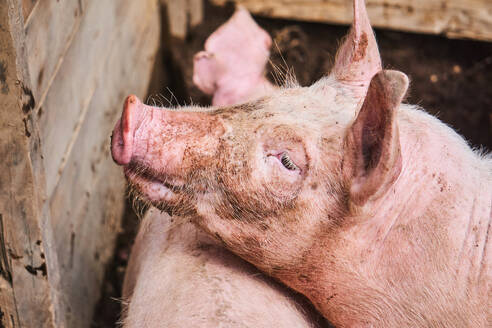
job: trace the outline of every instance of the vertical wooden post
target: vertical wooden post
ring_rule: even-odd
[[[167,6],[167,18],[169,26],[169,29],[171,36],[181,39],[185,38],[188,32],[188,28],[200,24],[203,19],[203,0],[161,0],[162,5]]]
[[[31,90],[25,51],[24,21],[21,0],[5,0],[0,5],[0,327],[55,327],[51,292],[47,274],[47,266],[42,228],[46,218],[43,214],[44,180],[44,171],[41,158],[39,131],[33,118],[34,98]]]

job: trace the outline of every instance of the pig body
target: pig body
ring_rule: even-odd
[[[127,99],[122,119],[116,124],[112,146],[113,159],[125,167],[125,172],[133,188],[161,209],[186,218],[231,251],[309,299],[323,316],[339,327],[490,327],[492,322],[492,242],[490,236],[492,213],[492,161],[490,157],[474,152],[453,130],[415,106],[401,103],[408,86],[408,79],[402,72],[382,71],[376,43],[365,10],[364,2],[356,0],[354,4],[354,24],[349,35],[339,50],[332,73],[308,88],[295,87],[273,90],[260,99],[242,105],[205,108],[193,107],[177,112],[148,107],[132,96]]]
[[[274,282],[245,261],[235,256],[207,235],[199,230],[190,222],[176,222],[164,213],[151,209],[141,223],[128,266],[123,289],[124,313],[122,322],[124,327],[290,327],[317,327],[316,320],[312,313],[304,311],[296,301],[293,292]]]

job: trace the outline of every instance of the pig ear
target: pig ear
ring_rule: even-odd
[[[353,4],[354,14],[354,18],[352,27],[348,35],[343,43],[338,50],[332,72],[337,80],[341,83],[354,91],[355,96],[363,97],[370,82],[372,77],[381,70],[381,61],[378,48],[374,34],[368,17],[364,0],[354,0]]]
[[[406,92],[409,83],[406,75],[397,71],[385,70],[378,73],[372,78],[364,101],[355,121],[349,129],[344,144],[343,173],[350,186],[350,197],[353,203],[361,205],[371,198],[376,198],[386,192],[396,179],[401,171],[401,159],[399,135],[396,116],[398,108]]]

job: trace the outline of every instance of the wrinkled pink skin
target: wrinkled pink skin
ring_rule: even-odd
[[[202,108],[188,108],[178,112],[144,106],[134,97],[129,97],[121,120],[115,128],[112,149],[114,160],[124,166],[129,182],[158,207],[190,220],[234,253],[308,298],[325,317],[339,327],[490,327],[492,320],[491,305],[492,243],[489,238],[492,213],[492,159],[472,151],[463,139],[438,120],[412,105],[400,104],[409,83],[403,72],[379,71],[380,63],[376,44],[368,22],[363,1],[355,0],[355,16],[354,27],[339,51],[333,73],[308,88],[295,87],[273,91],[260,99],[241,106]],[[289,169],[282,160],[286,154],[295,165]]]

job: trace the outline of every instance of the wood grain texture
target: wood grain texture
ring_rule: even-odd
[[[23,10],[21,0],[8,0],[0,3],[0,69],[0,159],[0,224],[0,327],[56,327],[52,303],[52,290],[47,275],[47,257],[45,253],[43,228],[46,218],[43,204],[44,192],[43,164],[41,159],[39,131],[33,114],[35,102],[31,91],[25,50]]]
[[[34,96],[37,100],[37,110],[42,106],[46,93],[52,82],[79,27],[80,22],[83,16],[86,5],[89,0],[73,0],[69,1],[49,0],[43,0],[36,4],[36,7],[31,14],[25,26],[27,52],[29,69]],[[23,0],[27,3],[32,0]]]
[[[167,7],[167,22],[169,25],[169,31],[172,36],[180,39],[184,39],[188,32],[188,28],[198,25],[203,19],[203,0],[161,0],[162,4]]]
[[[204,9],[203,4],[203,0],[188,0],[189,11],[190,21],[189,23],[191,27],[193,27],[201,23],[203,19]]]
[[[38,0],[22,0],[22,9],[24,21],[26,22],[36,4],[40,1]]]
[[[127,2],[99,1],[88,1],[84,14],[81,19],[80,25],[68,49],[64,55],[61,65],[48,90],[43,104],[38,113],[42,139],[43,155],[46,159],[47,195],[51,195],[60,178],[61,174],[71,152],[76,135],[86,116],[90,100],[97,87],[97,80],[102,73],[112,43],[119,41],[117,33],[122,26],[118,26],[115,13],[123,7],[127,6]]]
[[[171,35],[178,38],[183,39],[186,37],[188,25],[188,16],[187,18],[188,10],[187,1],[179,0],[165,0],[167,7],[168,16],[167,18],[169,26],[169,30]]]
[[[98,87],[108,90],[104,85],[98,85],[98,80],[107,65],[106,60],[112,47],[119,44],[125,44],[128,49],[120,49],[122,58],[126,52],[131,52],[139,39],[151,38],[155,35],[136,34],[146,26],[146,16],[134,16],[126,17],[129,8],[136,13],[144,12],[148,16],[148,12],[144,11],[152,3],[152,10],[156,10],[156,1],[146,0],[131,6],[128,1],[115,2],[111,1],[89,1],[79,28],[48,91],[44,102],[38,114],[43,142],[43,154],[47,159],[46,164],[47,194],[51,195],[59,180],[70,155],[79,130],[85,119],[88,112],[90,100]],[[138,58],[133,62],[128,62],[116,57],[116,65],[123,66],[125,70],[138,71],[142,67],[134,64],[141,62]],[[128,85],[130,81],[119,81],[120,86]],[[157,22],[154,14],[151,21],[154,26]],[[117,13],[109,16],[108,13]]]
[[[8,0],[0,4],[0,132],[0,155],[2,159],[0,174],[0,199],[0,327],[89,327],[93,309],[98,299],[105,266],[112,253],[122,214],[124,186],[121,169],[112,162],[109,152],[109,135],[118,116],[125,96],[131,92],[143,97],[147,88],[159,40],[158,0],[134,1],[130,0],[112,1],[84,0],[78,1],[45,1]]]
[[[372,25],[376,27],[421,33],[440,34],[454,38],[467,38],[492,41],[492,0],[417,0],[413,1],[407,0],[369,0],[365,2]],[[350,24],[352,19],[352,1],[346,0],[272,0],[268,1],[256,0],[234,0],[247,8],[253,13],[262,16],[289,19],[340,24]],[[227,0],[212,0],[213,3],[221,5],[225,4]]]
[[[117,2],[94,2],[88,4],[86,15],[90,18],[90,29],[85,28],[85,16],[77,33],[86,33],[92,42],[91,53],[80,54],[90,63],[91,70],[78,73],[70,66],[61,67],[57,77],[64,77],[67,73],[79,82],[66,89],[53,90],[53,105],[48,106],[52,98],[48,94],[45,106],[47,111],[54,111],[52,129],[58,129],[58,135],[66,135],[70,144],[63,155],[64,162],[49,200],[55,246],[60,267],[60,284],[57,289],[62,291],[62,309],[67,327],[87,327],[87,318],[91,318],[94,305],[98,299],[105,266],[112,255],[114,240],[119,229],[124,197],[124,181],[120,167],[114,165],[109,151],[110,133],[121,112],[124,98],[132,92],[143,98],[147,89],[159,41],[159,25],[157,0],[138,1],[126,0]],[[78,84],[81,96],[73,94],[75,99],[54,96],[63,91],[75,92]],[[76,50],[73,58],[66,58],[63,63],[81,63],[82,59]],[[74,124],[72,130],[60,130],[57,125],[60,121]],[[57,110],[57,106],[74,108],[72,114]],[[73,40],[72,47],[78,47],[79,42],[84,42],[82,37]],[[94,31],[98,31],[101,42],[93,39]],[[52,86],[65,87],[55,81]],[[108,17],[108,13],[115,13],[114,17]]]

